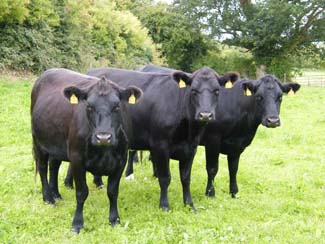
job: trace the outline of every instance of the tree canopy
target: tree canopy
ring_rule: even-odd
[[[197,21],[202,29],[213,39],[217,39],[227,44],[245,48],[252,54],[257,65],[263,64],[268,66],[270,71],[277,74],[283,74],[286,70],[290,71],[299,66],[299,58],[302,54],[310,53],[323,51],[316,44],[325,41],[325,7],[324,0],[290,0],[286,1],[272,0],[258,0],[254,1],[250,0],[225,0],[221,1],[205,0],[201,1],[189,0],[176,0],[174,4],[192,21]]]

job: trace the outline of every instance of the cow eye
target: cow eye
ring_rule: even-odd
[[[217,95],[219,95],[220,90],[219,89],[215,89],[217,90],[214,90],[214,93]]]
[[[113,112],[118,112],[120,110],[120,106],[116,105],[118,106],[116,106],[113,108]]]
[[[277,100],[280,102],[282,101],[282,96],[279,96]]]

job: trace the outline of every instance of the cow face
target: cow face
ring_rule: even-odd
[[[296,92],[300,87],[300,85],[296,83],[282,83],[275,77],[271,75],[266,75],[259,80],[253,81],[248,81],[243,83],[243,88],[246,96],[252,96],[254,99],[257,116],[261,119],[262,126],[263,125],[270,128],[274,128],[280,126],[280,120],[279,116],[282,97],[283,93]]]
[[[86,111],[88,122],[90,129],[90,139],[92,145],[97,146],[116,146],[118,143],[118,134],[122,128],[123,124],[122,105],[123,102],[135,103],[142,95],[142,91],[138,88],[134,87],[122,88],[113,83],[102,78],[98,83],[87,89],[80,89],[74,86],[70,87],[64,89],[64,95],[70,100],[73,96],[77,97],[78,103],[84,103],[84,108]]]
[[[213,70],[207,67],[205,67],[193,73],[192,77],[183,72],[174,72],[173,75],[174,79],[178,82],[183,81],[190,89],[190,110],[194,116],[194,120],[204,122],[213,122],[216,118],[216,113],[218,102],[219,93],[222,85],[223,87],[227,81],[235,82],[238,78],[238,75],[235,73],[229,73],[224,76],[220,76]]]

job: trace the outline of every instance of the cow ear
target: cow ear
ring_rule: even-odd
[[[256,92],[256,88],[255,84],[251,81],[246,81],[248,82],[244,82],[242,85],[244,92],[245,95],[247,96],[251,96]]]
[[[183,88],[187,86],[190,86],[192,82],[191,77],[189,76],[185,73],[181,71],[175,71],[177,72],[173,72],[172,75],[173,79],[177,82],[180,88]]]
[[[120,91],[121,99],[122,101],[126,101],[130,104],[134,104],[138,102],[138,101],[141,97],[143,95],[143,91],[139,88],[134,86],[130,86]]]
[[[79,102],[79,101],[87,99],[87,93],[84,91],[74,86],[69,87],[65,88],[63,92],[65,97],[69,100],[71,104],[78,104]]]
[[[227,73],[223,76],[218,78],[219,82],[220,85],[225,87],[226,88],[232,88],[233,84],[238,80],[239,76],[237,73],[233,72],[229,72]]]
[[[284,93],[288,93],[287,94],[292,96],[299,90],[300,86],[298,83],[285,83],[281,85],[281,88]]]

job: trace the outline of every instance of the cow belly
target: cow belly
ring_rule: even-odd
[[[173,145],[172,147],[171,154],[171,158],[175,160],[185,161],[190,159],[195,153],[197,148],[197,145],[193,143],[185,142],[183,141],[176,145]]]
[[[249,138],[241,137],[232,137],[228,138],[222,139],[221,144],[221,153],[224,154],[228,155],[235,154],[241,154],[245,149],[251,142],[252,141],[247,139]]]
[[[69,161],[66,148],[63,148],[62,146],[48,145],[41,145],[42,150],[50,155],[49,156],[49,157],[57,160],[64,161]]]

